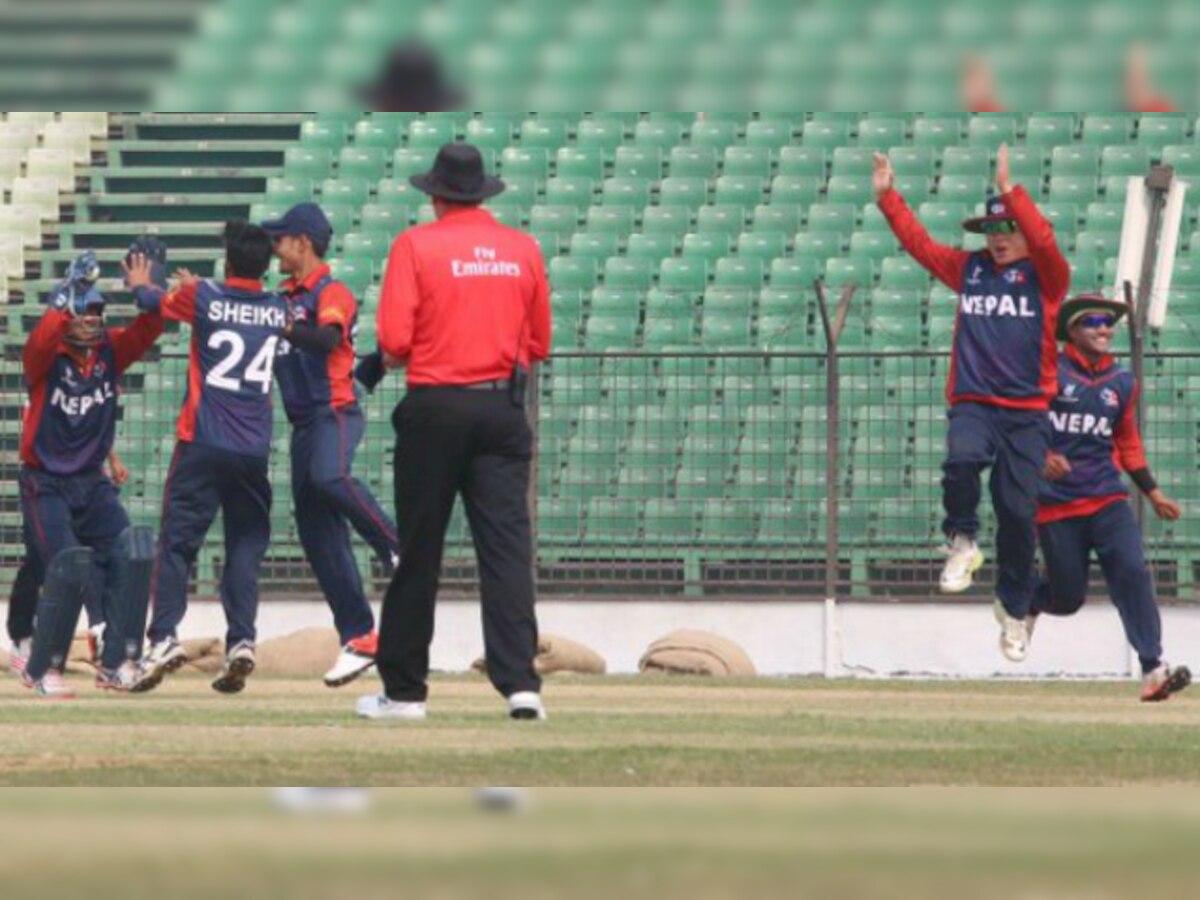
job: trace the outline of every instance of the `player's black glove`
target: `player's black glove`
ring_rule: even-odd
[[[373,393],[376,388],[386,377],[387,372],[381,351],[377,351],[362,358],[354,371],[354,376],[357,381],[362,384],[369,394]]]
[[[151,263],[151,277],[155,285],[165,291],[168,286],[168,250],[165,244],[157,237],[146,235],[136,239],[130,246],[125,258],[125,262],[128,266],[134,256],[143,256]]]

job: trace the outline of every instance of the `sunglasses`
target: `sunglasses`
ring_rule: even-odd
[[[1012,220],[1004,220],[1002,221],[988,222],[983,224],[983,234],[1012,234],[1017,232],[1017,223]]]
[[[1115,326],[1117,322],[1116,317],[1106,314],[1095,314],[1082,317],[1074,322],[1078,326],[1089,329],[1102,328],[1111,328]]]

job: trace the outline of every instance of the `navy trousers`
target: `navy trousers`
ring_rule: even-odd
[[[79,545],[93,549],[97,573],[94,583],[97,589],[87,592],[86,603],[89,623],[93,626],[104,623],[108,592],[112,586],[111,552],[120,534],[129,527],[129,517],[120,502],[118,487],[99,469],[72,476],[60,476],[25,467],[19,477],[26,559],[13,586],[13,601],[9,614],[9,632],[14,641],[32,637],[36,606],[45,571],[58,553]]]
[[[946,517],[943,528],[948,537],[958,534],[975,539],[980,528],[978,509],[981,498],[982,471],[991,468],[990,491],[998,525],[996,555],[998,572],[996,593],[1010,615],[1023,619],[1029,612],[1035,582],[1036,518],[1038,491],[1050,434],[1049,419],[1045,411],[1013,410],[973,403],[961,403],[949,411],[948,457],[944,464],[943,495]]]
[[[150,641],[158,642],[175,635],[186,612],[189,574],[218,512],[223,512],[225,555],[220,594],[227,622],[227,646],[255,640],[261,564],[269,544],[272,496],[267,460],[181,441],[176,447],[165,489],[158,554],[152,575]]]
[[[295,427],[292,437],[292,485],[298,531],[303,548],[334,616],[335,625],[343,643],[373,632],[376,623],[351,546],[351,527],[366,541],[389,572],[399,549],[396,526],[368,489],[352,475],[354,455],[364,433],[364,417],[357,406],[327,412]]]
[[[1120,615],[1128,641],[1138,654],[1144,672],[1153,671],[1161,662],[1161,620],[1150,571],[1145,561],[1141,531],[1128,502],[1118,502],[1108,506],[1093,515],[1073,518],[1041,526],[1039,532],[1048,576],[1039,585],[1034,595],[1033,613],[1070,617],[1081,609],[1086,599],[1092,553],[1098,559],[1112,600]]]

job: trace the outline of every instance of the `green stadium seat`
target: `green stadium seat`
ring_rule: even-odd
[[[777,175],[771,183],[770,202],[771,206],[784,205],[800,207],[808,207],[819,199],[824,179],[811,176]]]
[[[599,267],[595,259],[578,259],[570,257],[558,257],[551,261],[549,267],[549,279],[555,291],[568,291],[574,289],[590,291],[595,287],[599,279]]]
[[[1073,239],[1079,229],[1079,210],[1081,206],[1072,202],[1047,202],[1040,205],[1041,212],[1051,223],[1060,237],[1066,237],[1068,242]]]
[[[629,236],[627,244],[626,253],[630,258],[647,259],[658,262],[675,256],[679,249],[679,243],[674,236],[662,234],[635,233]]]
[[[396,235],[410,227],[415,219],[415,208],[386,206],[379,204],[367,204],[362,208],[361,221],[361,230],[369,232],[375,232]]]
[[[761,147],[736,146],[727,148],[724,155],[723,171],[725,176],[747,176],[770,179],[773,167],[772,154],[769,149]]]
[[[763,178],[756,176],[723,175],[717,179],[714,198],[715,203],[720,205],[739,206],[745,208],[753,208],[759,205],[764,198],[765,182]]]
[[[1046,151],[1040,147],[1019,146],[1010,148],[1010,170],[1013,178],[1030,184],[1036,190],[1040,185],[1045,174],[1047,163]]]
[[[692,126],[690,139],[692,145],[697,147],[714,148],[720,151],[728,147],[737,140],[737,126],[732,121],[697,121]]]
[[[374,259],[381,263],[388,258],[396,233],[388,231],[372,231],[368,232],[350,232],[344,238],[342,251],[345,256]]]
[[[957,117],[924,116],[916,119],[913,124],[913,145],[918,146],[926,146],[936,148],[944,148],[962,143],[962,120]]]
[[[865,205],[862,211],[862,220],[859,226],[859,230],[872,233],[891,233],[891,227],[883,213],[876,203],[870,203]]]
[[[681,206],[696,209],[706,204],[708,200],[708,181],[701,177],[680,177],[672,176],[662,180],[660,187],[660,202],[666,206]]]
[[[653,498],[646,501],[643,521],[645,543],[649,545],[690,545],[695,542],[699,526],[698,507],[687,500],[674,500]]]
[[[566,122],[539,117],[527,119],[520,125],[519,136],[521,147],[525,149],[540,149],[548,152],[556,150],[568,143],[568,126]]]
[[[990,178],[992,165],[992,149],[982,146],[952,146],[945,149],[942,156],[942,175]]]
[[[776,234],[791,235],[797,232],[802,224],[802,211],[799,206],[773,205],[761,205],[755,208],[752,227],[753,232],[763,234]]]
[[[363,206],[369,198],[368,182],[360,179],[328,179],[322,183],[321,190],[322,203]]]
[[[436,150],[413,148],[403,148],[395,151],[393,155],[393,178],[397,180],[406,180],[412,176],[431,171],[436,155]]]
[[[825,204],[814,204],[809,208],[808,219],[809,232],[826,233],[835,233],[843,236],[847,240],[856,229],[857,219],[857,205],[849,203],[838,204],[829,203]]]
[[[770,267],[769,282],[772,288],[781,289],[789,288],[807,291],[811,289],[814,282],[823,273],[823,265],[819,259],[815,258],[784,258],[773,261]]]
[[[794,139],[795,130],[793,125],[790,121],[775,119],[765,119],[749,122],[746,127],[745,139],[747,147],[760,147],[769,149],[776,153],[781,148],[788,146]]]
[[[636,125],[634,133],[634,141],[637,145],[657,147],[666,152],[683,142],[684,127],[681,123],[662,120],[642,120]]]
[[[287,177],[307,178],[314,182],[322,181],[331,175],[333,166],[333,154],[329,148],[313,148],[302,146],[286,147],[284,154],[284,171]]]
[[[661,262],[659,281],[660,288],[665,291],[676,291],[694,293],[702,293],[708,285],[709,273],[709,259],[702,257],[665,258]]]
[[[1051,176],[1098,176],[1100,167],[1100,153],[1099,148],[1085,145],[1067,145],[1054,148],[1051,154]]]
[[[1096,231],[1119,232],[1123,229],[1124,215],[1123,209],[1119,206],[1097,202],[1093,202],[1087,206],[1085,225],[1088,231]]]
[[[1101,172],[1104,177],[1119,175],[1132,176],[1145,175],[1149,173],[1151,165],[1150,149],[1144,146],[1109,146],[1103,148],[1101,160]]]
[[[828,231],[815,231],[811,231],[798,233],[794,239],[794,255],[798,258],[817,258],[823,261],[831,257],[839,256],[845,249],[848,241],[845,233]]]
[[[1058,146],[1072,143],[1074,139],[1075,124],[1073,118],[1034,113],[1030,116],[1026,124],[1026,143],[1033,146],[1048,149]]]
[[[559,177],[588,178],[598,183],[605,177],[604,151],[597,147],[574,146],[559,148],[556,159],[556,172]]]
[[[577,129],[576,144],[578,148],[594,149],[606,154],[613,154],[623,143],[625,139],[625,129],[623,124],[617,121],[588,119],[580,122]]]
[[[1185,118],[1175,115],[1147,114],[1138,119],[1138,143],[1159,155],[1167,145],[1181,144],[1186,138],[1189,125]]]
[[[788,239],[786,233],[765,233],[747,232],[741,235],[737,242],[737,252],[739,257],[760,259],[768,262],[785,255],[787,248]]]
[[[933,149],[929,147],[914,147],[894,146],[889,150],[888,154],[895,172],[899,176],[914,176],[932,178],[936,171],[936,161]]]
[[[1200,176],[1200,145],[1171,145],[1163,148],[1163,163],[1174,167],[1177,174],[1192,177]]]
[[[644,210],[642,228],[645,233],[652,234],[667,234],[681,238],[690,231],[692,223],[692,211],[687,206],[667,205],[649,207]]]
[[[603,351],[627,349],[635,345],[640,325],[638,318],[625,315],[613,316],[603,316],[593,315],[588,318],[584,332],[584,348],[593,351]]]
[[[719,170],[719,159],[716,148],[691,146],[679,146],[671,149],[669,155],[669,169],[672,177],[697,178],[712,180],[716,178]]]
[[[579,227],[580,210],[574,207],[568,206],[534,205],[530,210],[530,230],[545,232],[555,232],[568,236],[574,233]]]
[[[762,288],[765,278],[764,259],[758,258],[727,257],[716,261],[713,278],[714,285],[727,287],[748,288],[756,291]]]
[[[744,207],[724,204],[705,206],[699,210],[696,227],[699,233],[721,233],[734,235],[740,234],[746,225]]]
[[[1085,206],[1095,200],[1099,194],[1099,185],[1096,177],[1088,175],[1069,176],[1065,175],[1054,175],[1049,179],[1048,201],[1055,203],[1073,203],[1080,206]]]
[[[850,124],[843,121],[820,120],[814,119],[805,124],[802,133],[802,140],[804,145],[811,148],[822,148],[832,150],[836,148],[847,146],[850,142]]]
[[[819,147],[787,146],[780,149],[778,155],[778,171],[780,176],[815,177],[823,181],[827,174],[827,150]]]
[[[891,234],[876,232],[858,232],[852,235],[850,242],[850,255],[879,261],[886,257],[893,256],[900,252],[899,241]]]
[[[617,177],[659,180],[663,177],[663,155],[661,149],[656,147],[624,146],[616,149],[613,174]]]
[[[874,278],[874,267],[870,259],[850,258],[836,258],[827,260],[825,272],[825,281],[830,288],[838,289],[852,282],[857,283],[861,290],[869,290],[873,288]]]
[[[1133,138],[1133,118],[1128,115],[1086,114],[1083,121],[1082,138],[1084,144],[1095,146],[1122,145],[1130,143]]]
[[[287,204],[291,205],[311,201],[314,195],[314,186],[312,180],[306,178],[284,177],[274,177],[267,180],[265,196],[266,202],[276,204]]]
[[[858,146],[875,148],[884,151],[904,144],[906,139],[907,123],[903,118],[868,118],[861,121],[858,127]],[[914,18],[909,15],[905,18]]]
[[[701,318],[701,343],[708,348],[748,348],[754,345],[750,320],[747,317],[705,313]]]
[[[649,289],[653,284],[657,268],[650,260],[621,257],[612,257],[606,261],[604,278],[606,287],[615,288],[631,288],[643,290]]]
[[[419,192],[408,180],[384,179],[377,184],[376,201],[381,205],[419,207],[425,200],[425,195]]]
[[[593,234],[580,232],[571,236],[569,244],[571,257],[592,259],[602,262],[618,254],[620,241],[618,235]]]
[[[545,202],[550,205],[569,206],[584,208],[592,204],[595,193],[595,182],[590,178],[584,177],[558,176],[547,180],[545,184]]]
[[[346,233],[354,229],[355,220],[360,216],[361,207],[356,204],[332,203],[322,201],[320,205],[325,214],[334,228],[336,234]]]
[[[407,134],[407,146],[416,149],[431,149],[435,151],[447,143],[455,142],[459,137],[456,125],[452,120],[421,119],[413,121],[408,127]]]
[[[493,206],[499,203],[526,209],[530,208],[539,202],[541,189],[543,182],[537,178],[525,176],[506,176],[505,181],[506,189],[498,200],[490,201]],[[546,201],[550,205],[556,205],[550,201]],[[581,206],[589,205],[584,202]]]
[[[604,180],[602,188],[602,201],[605,206],[633,207],[639,210],[648,205],[650,201],[652,181],[648,178],[626,177],[613,177]]]
[[[875,197],[871,176],[864,176],[833,175],[828,181],[828,199],[831,204],[852,204],[859,207]]]
[[[480,148],[490,149],[497,153],[508,147],[513,142],[514,134],[513,122],[507,118],[489,118],[474,118],[467,123],[465,133],[465,141]]]
[[[939,181],[938,192],[939,203],[964,203],[975,204],[983,201],[988,191],[989,179],[981,176],[969,176],[943,175]]]
[[[544,180],[549,177],[549,157],[546,149],[541,147],[510,147],[502,151],[500,159],[501,171],[505,179],[515,176],[530,177]]]
[[[910,205],[925,202],[933,193],[933,179],[925,176],[896,176],[895,187],[905,198]],[[874,200],[873,188],[868,200]]]
[[[586,212],[587,224],[587,229],[594,232],[615,233],[626,238],[635,231],[635,209],[627,206],[593,206]]]
[[[347,141],[347,130],[343,124],[322,119],[309,119],[302,123],[300,129],[300,146],[311,149],[325,149],[331,151],[339,150]]]

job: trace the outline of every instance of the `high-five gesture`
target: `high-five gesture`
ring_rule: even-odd
[[[1011,192],[1013,185],[1011,179],[1010,156],[1008,144],[1002,144],[998,150],[997,159],[997,164],[996,185],[1001,195],[1006,195]]]
[[[873,180],[873,186],[877,199],[881,199],[894,187],[895,179],[895,174],[890,160],[886,155],[875,151],[873,158],[874,165]]]

